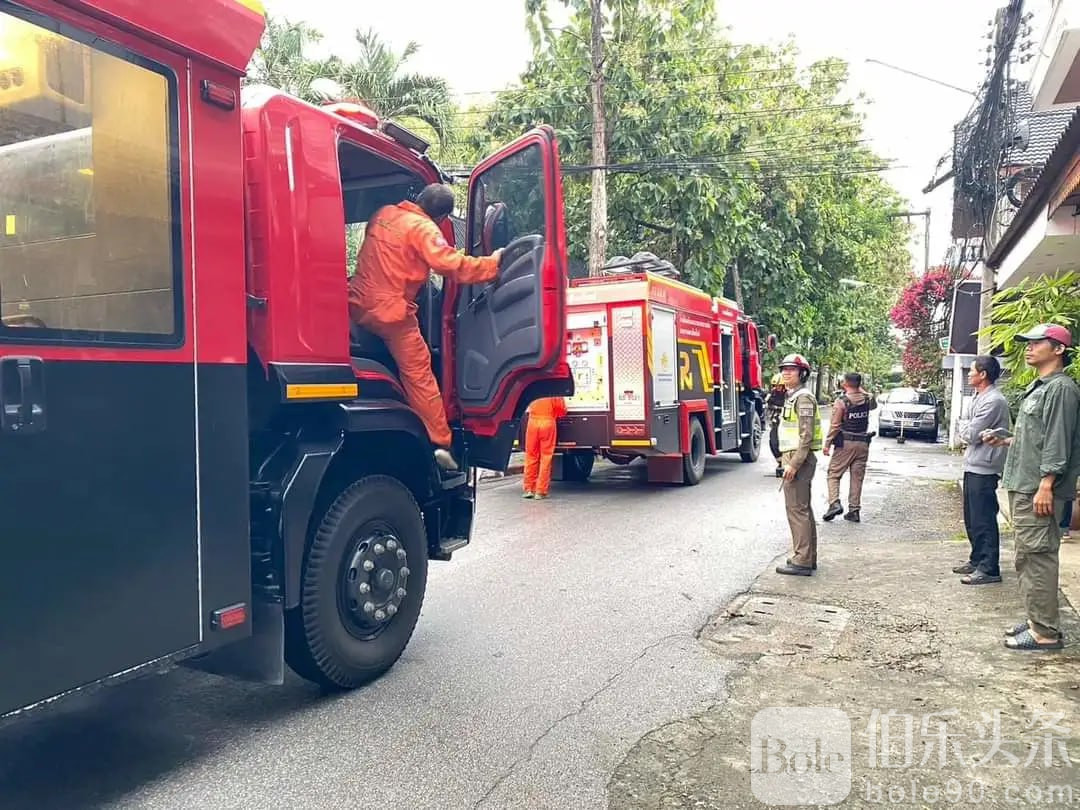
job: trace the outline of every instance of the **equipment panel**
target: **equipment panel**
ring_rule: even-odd
[[[610,384],[607,313],[603,310],[570,314],[567,319],[567,357],[574,379],[574,395],[566,400],[570,412],[593,411],[607,411],[610,406]]]

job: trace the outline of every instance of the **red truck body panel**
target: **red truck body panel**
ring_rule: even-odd
[[[469,540],[475,509],[475,477],[438,470],[425,431],[387,365],[350,340],[345,259],[347,228],[442,177],[408,134],[341,108],[318,108],[265,87],[241,88],[241,79],[266,24],[258,0],[0,0],[0,405],[0,512],[16,564],[0,566],[0,587],[17,608],[0,627],[0,715],[170,662],[231,648],[237,656],[220,671],[241,671],[247,655],[261,678],[282,678],[283,613],[298,609],[310,527],[344,489],[375,471],[409,490],[424,527],[420,555],[443,561]],[[519,415],[531,398],[571,391],[564,351],[566,268],[561,181],[554,132],[541,126],[485,163],[491,175],[472,184],[536,214],[527,231],[512,238],[530,244],[485,296],[446,284],[427,335],[442,353],[442,388],[462,463],[505,468]],[[464,397],[466,361],[492,369],[470,401]],[[500,162],[532,148],[528,173]],[[522,176],[534,182],[528,194],[512,198]],[[69,632],[72,615],[81,615],[78,634]]]
[[[98,18],[176,51],[220,65],[237,75],[243,75],[265,27],[264,11],[260,0],[184,0],[182,13],[177,13],[175,4],[158,0],[66,0],[66,4],[76,10]],[[26,0],[23,4],[30,8],[39,7],[52,11],[52,4]]]

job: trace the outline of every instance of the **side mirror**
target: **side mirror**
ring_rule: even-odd
[[[507,213],[507,207],[504,203],[496,202],[488,206],[485,215],[481,238],[481,246],[482,255],[486,256],[491,255],[497,249],[506,247],[509,242],[509,225]]]
[[[778,344],[778,340],[776,334],[769,334],[766,340],[766,345],[767,349],[771,352],[776,350]]]

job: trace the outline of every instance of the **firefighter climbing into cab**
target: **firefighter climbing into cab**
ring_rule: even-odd
[[[378,336],[385,342],[399,369],[401,382],[408,402],[422,420],[435,450],[435,458],[440,467],[454,471],[458,466],[451,452],[452,436],[439,389],[432,370],[431,354],[420,330],[415,299],[428,280],[430,271],[451,277],[463,285],[494,280],[497,274],[501,249],[486,257],[469,257],[450,246],[439,228],[454,210],[453,190],[439,183],[424,187],[414,202],[406,201],[379,209],[370,220],[358,258],[356,272],[349,284],[349,312],[354,323]]]

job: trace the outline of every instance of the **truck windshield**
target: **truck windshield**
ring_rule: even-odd
[[[927,391],[921,391],[911,388],[898,388],[888,393],[887,402],[895,404],[909,404],[934,405],[934,400],[933,395]]]
[[[153,343],[178,332],[178,236],[174,231],[179,185],[173,130],[175,94],[171,75],[97,39],[93,48],[68,35],[58,23],[37,24],[0,9],[0,310],[5,326],[44,328],[85,340],[108,339],[111,333],[144,335]]]

